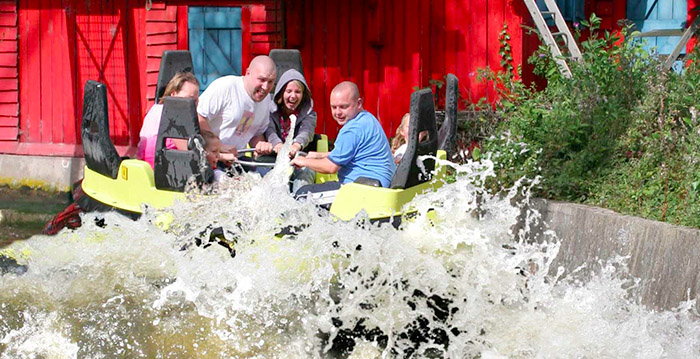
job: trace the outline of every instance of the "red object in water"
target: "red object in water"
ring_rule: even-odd
[[[61,229],[66,228],[74,229],[80,227],[82,223],[80,215],[83,211],[78,205],[77,203],[73,203],[65,209],[54,217],[51,221],[47,223],[42,232],[44,234],[50,235],[54,235],[58,233]]]

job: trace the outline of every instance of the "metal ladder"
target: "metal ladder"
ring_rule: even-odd
[[[572,76],[571,71],[555,38],[560,35],[563,38],[568,50],[570,58],[577,60],[581,58],[581,53],[555,1],[556,0],[543,0],[548,11],[541,11],[537,4],[537,0],[524,0],[527,7],[544,42],[549,48],[560,71],[564,77],[569,78]],[[553,18],[556,32],[552,33],[549,26],[543,16],[549,16]]]

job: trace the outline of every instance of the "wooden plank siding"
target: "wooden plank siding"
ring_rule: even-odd
[[[533,79],[527,59],[540,43],[535,36],[526,34],[521,25],[533,26],[522,0],[265,0],[251,1],[201,0],[154,0],[152,10],[145,10],[145,1],[121,0],[90,1],[80,0],[0,0],[0,153],[81,156],[79,125],[82,112],[83,85],[90,78],[107,83],[111,136],[121,154],[134,151],[143,117],[154,101],[155,85],[163,49],[188,49],[187,16],[188,6],[241,6],[242,72],[253,57],[281,47],[301,49],[305,73],[311,88],[319,118],[317,130],[335,138],[339,129],[331,115],[328,100],[332,88],[340,81],[351,80],[359,85],[368,110],[379,118],[387,135],[392,136],[403,114],[409,110],[410,94],[416,88],[430,86],[432,81],[443,81],[446,73],[455,73],[459,79],[461,98],[474,102],[483,97],[493,101],[496,94],[476,78],[479,68],[500,69],[498,34],[505,23],[510,33],[515,66],[522,65],[526,82]],[[585,0],[586,15],[595,12],[604,19],[603,27],[614,29],[619,19],[624,18],[627,0]],[[688,10],[698,5],[700,0],[688,0]],[[437,97],[438,104],[443,105],[444,97],[442,88]]]
[[[618,21],[627,17],[626,10],[628,0],[585,0],[585,12],[587,16],[594,13],[601,18],[601,29],[606,30],[610,30],[619,29]]]
[[[187,16],[188,5],[242,6],[244,25],[242,61],[245,67],[254,55],[269,53],[269,49],[282,47],[283,37],[281,0],[239,1],[173,1],[155,0],[150,10],[145,10],[144,3],[124,0],[86,1],[80,0],[0,0],[0,153],[37,155],[82,156],[79,131],[82,111],[83,86],[88,79],[104,82],[107,88],[111,138],[121,154],[134,155],[143,116],[153,103],[160,58],[165,49],[188,49]]]
[[[17,6],[15,1],[0,1],[0,140],[15,141],[19,140],[19,95],[17,63],[18,63],[18,38],[17,27],[18,19]]]
[[[496,94],[485,84],[476,80],[477,69],[489,67],[495,70],[500,69],[498,33],[506,23],[510,32],[515,65],[522,64],[537,46],[537,40],[523,33],[521,24],[530,22],[528,11],[522,3],[505,0],[386,0],[336,1],[330,2],[319,0],[290,0],[285,3],[285,15],[287,47],[300,48],[307,77],[314,97],[315,108],[319,115],[317,130],[334,138],[339,129],[331,115],[328,100],[332,88],[342,80],[351,80],[359,85],[364,101],[364,107],[378,117],[387,135],[393,136],[403,114],[409,111],[410,95],[415,88],[430,86],[432,80],[442,81],[448,72],[455,73],[459,79],[461,97],[474,102],[485,96],[493,100]],[[444,94],[438,93],[438,104],[444,106]]]
[[[282,47],[283,34],[282,21],[282,10],[281,1],[270,1],[262,3],[244,6],[249,12],[249,26],[248,33],[250,33],[248,57],[243,57],[242,61],[243,67],[243,72],[252,58],[258,55],[267,55],[271,49]],[[244,49],[246,44],[244,41]]]
[[[129,46],[134,45],[132,24],[133,18],[125,0],[112,0],[96,2],[73,0],[18,0],[19,55],[21,60],[17,65],[20,109],[19,113],[20,145],[13,147],[0,143],[0,152],[39,155],[80,155],[80,121],[82,113],[83,84],[90,79],[104,82],[107,88],[111,135],[115,144],[121,148],[134,146],[134,127],[141,125],[131,120],[142,114],[132,108],[133,98],[130,94],[129,82],[134,80],[130,70],[139,68],[137,63],[130,64],[138,53],[130,51]]]
[[[154,1],[152,9],[145,12],[146,72],[146,86],[145,90],[147,100],[145,106],[141,111],[145,114],[150,107],[154,104],[160,63],[163,51],[168,50],[174,50],[178,49],[179,37],[178,26],[179,12],[184,10],[186,15],[186,7],[178,6],[168,6],[162,1]],[[186,38],[186,27],[183,35],[181,30],[179,34]]]

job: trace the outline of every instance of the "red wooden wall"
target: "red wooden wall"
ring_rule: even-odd
[[[120,153],[134,155],[143,117],[153,101],[160,57],[164,49],[187,49],[187,5],[226,6],[242,6],[244,34],[243,63],[247,64],[253,56],[269,52],[271,48],[282,47],[281,0],[219,1],[153,1],[152,9],[145,10],[145,1],[125,0],[106,0],[96,1],[74,0],[0,0],[0,153],[39,155],[82,156],[79,133],[84,82],[91,78],[106,84],[111,137]]]
[[[133,151],[144,114],[152,103],[162,50],[187,48],[187,6],[242,6],[243,46],[243,69],[252,57],[283,45],[301,50],[306,74],[311,87],[319,117],[318,131],[334,137],[339,129],[329,114],[328,97],[333,86],[343,80],[354,80],[360,87],[367,109],[378,116],[388,135],[392,137],[402,115],[408,111],[411,91],[430,85],[431,80],[442,80],[450,72],[459,76],[461,96],[471,102],[486,97],[492,100],[494,95],[487,85],[476,80],[476,71],[481,68],[499,69],[500,63],[498,34],[504,24],[508,25],[515,65],[524,64],[526,81],[529,75],[526,59],[539,43],[537,39],[524,33],[521,24],[532,25],[528,12],[520,0],[256,0],[243,1],[209,0],[154,0],[151,11],[144,8],[146,1],[126,0],[87,1],[83,0],[0,0],[0,153],[82,156],[79,130],[84,82],[88,79],[100,80],[107,85],[112,139],[122,154]],[[606,28],[612,28],[625,13],[626,0],[586,0],[587,13],[596,12],[602,17]],[[689,10],[697,5],[698,0],[689,0]]]
[[[698,11],[693,12],[691,11],[697,7],[700,7],[700,0],[687,0],[687,6],[689,14],[687,18],[687,24],[692,24],[698,15]],[[697,42],[697,38],[694,37],[689,40],[687,47],[687,54],[693,49]]]
[[[520,25],[530,23],[529,13],[521,1],[505,0],[389,0],[385,1],[369,0],[349,1],[293,0],[286,2],[286,25],[287,47],[301,49],[306,75],[311,87],[319,120],[317,132],[324,132],[333,137],[339,129],[329,113],[328,97],[334,85],[343,80],[352,80],[358,84],[364,99],[365,109],[378,116],[388,136],[392,136],[403,114],[409,111],[410,95],[414,89],[429,86],[431,80],[443,80],[446,73],[453,73],[460,79],[460,93],[466,100],[475,101],[483,97],[493,97],[487,86],[476,79],[477,70],[484,67],[500,68],[500,60],[498,35],[505,23],[511,33],[511,44],[516,65],[524,62],[537,45],[537,39],[526,35]]]
[[[586,14],[590,14],[594,13],[601,18],[601,29],[610,30],[618,28],[618,21],[626,17],[626,12],[627,0],[585,0],[585,10]]]
[[[19,136],[18,125],[19,118],[18,73],[17,67],[18,61],[18,42],[17,23],[18,19],[16,1],[0,1],[0,141],[6,140],[15,141]]]

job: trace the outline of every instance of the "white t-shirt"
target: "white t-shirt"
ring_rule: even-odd
[[[220,139],[223,144],[234,146],[238,149],[244,149],[252,137],[263,134],[269,123],[269,114],[274,104],[268,95],[262,102],[254,102],[244,88],[242,77],[229,75],[221,77],[212,82],[202,94],[199,99],[197,110],[198,114],[206,118],[212,130]]]

